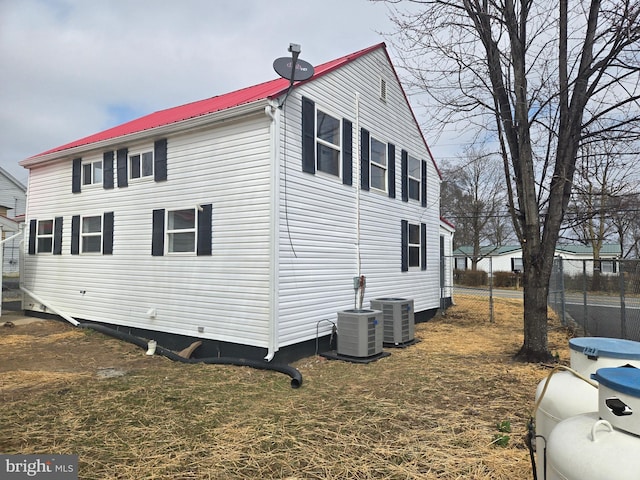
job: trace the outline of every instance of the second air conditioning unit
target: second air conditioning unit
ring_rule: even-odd
[[[371,301],[371,308],[382,311],[383,329],[383,343],[389,345],[400,345],[412,342],[415,338],[415,329],[414,302],[412,299],[396,298],[379,298]]]
[[[338,312],[337,333],[338,333],[337,344],[337,354],[346,356],[363,358],[370,357],[380,354],[383,350],[383,345],[382,312],[377,310],[363,309],[352,309]]]

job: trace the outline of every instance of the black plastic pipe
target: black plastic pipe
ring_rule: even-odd
[[[229,365],[240,366],[246,366],[258,369],[276,371],[287,375],[291,377],[291,388],[299,388],[303,382],[301,373],[295,368],[288,365],[280,364],[274,364],[261,361],[242,358],[226,357],[185,358],[170,350],[160,346],[156,346],[156,353],[175,361],[192,364],[200,363]],[[131,343],[145,349],[148,347],[148,341],[144,339],[103,325],[90,323],[80,323],[77,327],[91,329],[102,333]]]

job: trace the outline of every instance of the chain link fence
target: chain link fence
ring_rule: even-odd
[[[560,317],[564,325],[570,325],[578,328],[579,333],[588,336],[597,336],[626,339],[640,341],[640,260],[573,260],[556,257],[550,281],[549,305]]]
[[[574,260],[556,257],[550,281],[548,304],[559,316],[563,325],[574,327],[579,335],[618,338],[640,341],[640,260],[603,259],[599,260]],[[486,312],[486,320],[493,321],[494,310],[493,305],[495,298],[507,298],[522,299],[521,277],[519,272],[494,271],[494,263],[491,257],[484,258],[477,263],[476,270],[470,269],[469,260],[446,256],[443,260],[442,298],[446,296],[449,304],[463,297],[474,304],[479,312]]]

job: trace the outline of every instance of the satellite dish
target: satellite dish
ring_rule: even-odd
[[[296,59],[289,57],[279,57],[273,63],[273,69],[282,77],[293,82],[294,81],[301,81],[306,80],[312,77],[314,73],[314,69],[312,65],[305,61],[300,59]],[[294,62],[295,62],[295,69],[293,69]],[[292,69],[294,74],[292,76]]]

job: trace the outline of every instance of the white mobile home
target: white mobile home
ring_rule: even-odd
[[[439,202],[440,176],[383,43],[315,67],[314,76],[289,88],[289,81],[281,78],[226,94],[154,113],[21,161],[30,170],[27,220],[29,235],[24,271],[25,309],[32,312],[61,312],[70,317],[159,334],[163,333],[208,340],[219,355],[232,355],[234,350],[248,357],[285,358],[287,349],[329,334],[339,311],[354,307],[353,277],[366,275],[365,307],[372,298],[394,296],[414,299],[416,313],[426,315],[440,307]]]
[[[601,269],[601,273],[610,274],[616,273],[617,266],[615,260],[621,257],[621,247],[616,244],[604,244],[601,249],[598,263],[593,261],[593,250],[591,246],[577,245],[556,245],[555,256],[563,258],[563,265],[564,273],[568,275],[581,275],[585,266],[589,275],[596,268]],[[477,265],[477,269],[487,272],[519,272],[523,270],[522,257],[522,249],[518,244],[509,246],[483,246],[480,250],[480,258]],[[454,258],[457,271],[470,269],[472,264],[473,248],[469,246],[464,246],[454,250]]]

